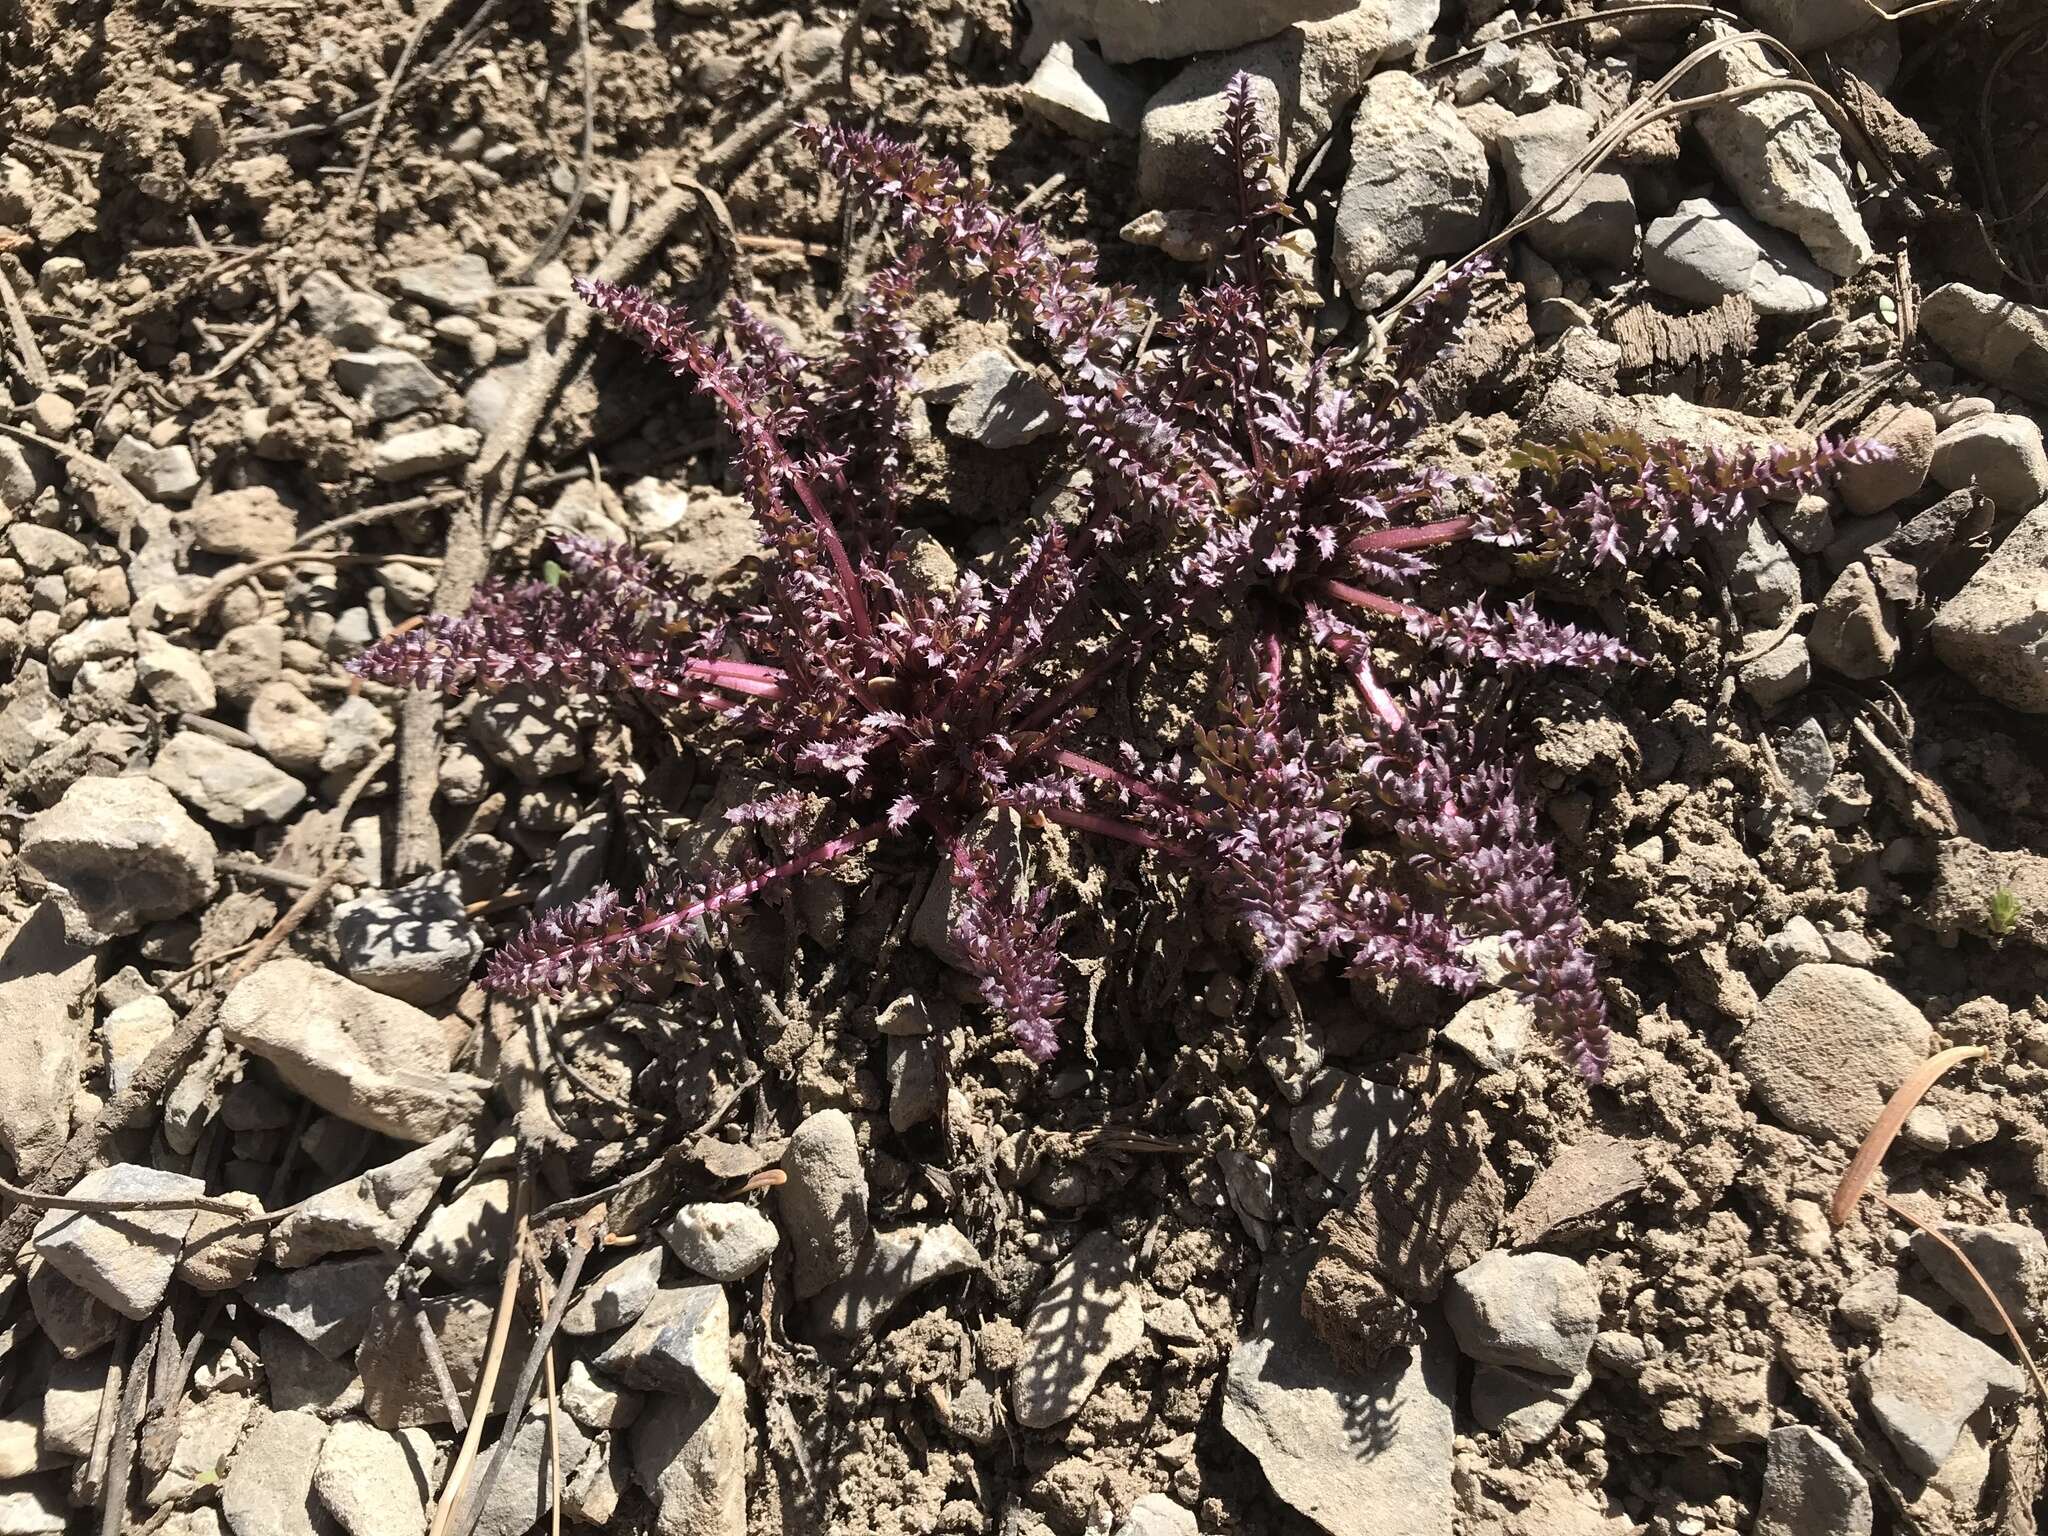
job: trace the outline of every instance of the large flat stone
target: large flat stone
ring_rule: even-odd
[[[1307,1264],[1306,1255],[1268,1260],[1253,1321],[1231,1356],[1222,1411],[1223,1427],[1257,1459],[1276,1495],[1332,1536],[1396,1529],[1404,1536],[1452,1536],[1456,1507],[1452,1486],[1456,1357],[1443,1327],[1430,1328],[1419,1348],[1397,1351],[1386,1365],[1367,1376],[1344,1370],[1303,1320],[1299,1306]]]
[[[341,1119],[408,1142],[425,1143],[472,1121],[480,1110],[479,1083],[449,1071],[447,1038],[431,1015],[295,957],[271,960],[236,985],[224,1002],[218,1020],[228,1039],[272,1063],[289,1086]]]

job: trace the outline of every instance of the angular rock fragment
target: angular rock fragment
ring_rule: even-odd
[[[661,1249],[650,1247],[621,1260],[585,1286],[563,1315],[561,1330],[572,1336],[583,1336],[615,1330],[632,1324],[646,1310],[659,1288],[663,1262]]]
[[[1052,43],[1024,88],[1022,101],[1026,110],[1075,137],[1094,140],[1137,132],[1146,101],[1143,89],[1107,64],[1088,44],[1064,39]]]
[[[429,1016],[305,961],[292,957],[271,960],[237,984],[222,1005],[218,1022],[230,1040],[275,1065],[287,1084],[327,1111],[347,1121],[408,1142],[424,1143],[472,1122],[480,1106],[475,1081],[449,1072],[446,1038]]]
[[[1625,269],[1633,265],[1637,238],[1635,202],[1626,179],[1616,172],[1601,169],[1586,177],[1566,198],[1546,200],[1546,212],[1525,232],[1530,244],[1547,259]],[[1511,214],[1517,215],[1554,183],[1592,142],[1597,126],[1590,113],[1559,102],[1506,124],[1497,141]]]
[[[743,1380],[735,1375],[715,1397],[667,1396],[657,1399],[630,1433],[635,1479],[655,1502],[655,1536],[745,1536],[746,1388]]]
[[[949,1224],[900,1228],[875,1234],[860,1256],[851,1274],[822,1293],[815,1307],[826,1332],[840,1338],[854,1338],[872,1331],[917,1290],[978,1267],[981,1259],[965,1236]]]
[[[1446,103],[1414,76],[1390,69],[1369,79],[1353,127],[1351,169],[1339,197],[1332,263],[1345,288],[1360,305],[1374,309],[1398,296],[1430,257],[1463,253],[1485,237],[1492,190],[1492,171],[1484,146]]]
[[[1814,101],[1794,90],[1764,92],[1706,109],[1697,119],[1698,131],[1721,174],[1753,217],[1798,237],[1821,267],[1839,277],[1852,276],[1874,256],[1874,247],[1857,206],[1850,169],[1840,135]],[[1758,86],[1786,74],[1753,43],[1727,48],[1706,58],[1686,79],[1688,95]],[[1694,45],[1740,35],[1732,23],[1709,21],[1695,34]]]
[[[25,863],[54,887],[74,937],[126,935],[148,922],[181,916],[203,902],[213,887],[215,847],[212,837],[183,810],[165,787],[151,779],[87,777],[71,785],[57,805],[31,818],[22,832],[21,854]]]
[[[184,731],[164,743],[150,769],[151,776],[215,824],[239,830],[284,819],[306,799],[305,786],[260,755],[192,731]]]
[[[1585,1266],[1562,1255],[1538,1252],[1518,1253],[1496,1250],[1453,1277],[1446,1291],[1445,1309],[1462,1353],[1482,1362],[1572,1379],[1584,1369],[1601,1316],[1599,1292]]]
[[[1809,1426],[1792,1425],[1773,1430],[1768,1439],[1762,1498],[1755,1526],[1755,1536],[1869,1536],[1875,1516],[1867,1480],[1843,1451],[1830,1440]]]
[[[311,1492],[320,1450],[329,1430],[315,1413],[295,1411],[260,1415],[237,1452],[220,1491],[221,1512],[233,1536],[328,1536],[319,1517],[321,1509]]]
[[[195,1212],[187,1209],[133,1210],[105,1214],[57,1209],[47,1212],[35,1228],[34,1245],[41,1258],[82,1288],[127,1318],[148,1318],[163,1301]],[[68,1193],[81,1200],[117,1202],[187,1199],[205,1192],[199,1179],[133,1164],[118,1164],[86,1174]]]
[[[0,1141],[20,1178],[33,1177],[55,1156],[69,1136],[85,1041],[90,1026],[96,967],[94,950],[67,937],[63,915],[54,901],[38,905],[0,947],[0,1050],[10,1069],[0,1077]]]
[[[1937,1472],[1955,1447],[1966,1423],[1989,1400],[2009,1401],[2024,1389],[2025,1380],[2018,1366],[1918,1302],[1902,1296],[1877,1350],[1859,1372],[1872,1413],[1909,1468],[1927,1477]]]
[[[1056,1270],[1025,1321],[1023,1353],[1011,1383],[1011,1399],[1017,1422],[1027,1429],[1044,1429],[1068,1420],[1080,1411],[1105,1370],[1137,1346],[1144,1333],[1142,1297],[1136,1282],[1135,1259],[1128,1247],[1111,1233],[1097,1231],[1084,1237]]]
[[[1342,1365],[1302,1319],[1300,1301],[1305,1265],[1298,1259],[1268,1259],[1252,1323],[1230,1357],[1222,1413],[1223,1428],[1255,1457],[1278,1498],[1334,1536],[1360,1529],[1361,1511],[1399,1511],[1403,1536],[1452,1536],[1456,1507],[1452,1486],[1456,1356],[1441,1328],[1429,1330],[1419,1348],[1401,1348],[1377,1371],[1362,1375]]]
[[[695,1285],[658,1290],[641,1315],[594,1360],[596,1367],[627,1385],[646,1391],[716,1395],[731,1377],[730,1346],[730,1311],[722,1285]]]
[[[1939,608],[1932,627],[1935,650],[1942,662],[1990,698],[2029,714],[2048,713],[2048,502],[2028,512],[1961,590]]]

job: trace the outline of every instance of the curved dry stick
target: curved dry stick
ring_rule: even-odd
[[[1947,1049],[1921,1063],[1895,1091],[1856,1154],[1838,1186],[1830,1206],[1831,1225],[1838,1229],[1845,1224],[1873,1179],[1887,1151],[1913,1109],[1948,1069],[1962,1062],[1989,1054],[1982,1046],[1960,1046]]]
[[[1844,1225],[1872,1181],[1884,1155],[1913,1109],[1948,1069],[1964,1061],[1988,1055],[1987,1049],[1979,1045],[1947,1048],[1921,1064],[1894,1093],[1839,1183],[1830,1208],[1831,1225],[1838,1228]],[[1999,1318],[2029,1374],[2044,1408],[2048,1408],[2048,1387],[2012,1317],[1980,1271],[1956,1243],[1885,1194],[1877,1199],[1896,1217],[1929,1237],[1958,1263]]]
[[[338,566],[376,564],[435,569],[442,564],[440,557],[294,549],[248,561],[228,569],[180,607],[179,616],[196,624],[233,588],[267,570],[294,564],[326,564]]]
[[[384,91],[379,95],[360,158],[352,173],[342,206],[351,207],[361,194],[389,113],[410,64],[426,36],[450,10],[454,0],[440,0],[423,11],[407,38]]]

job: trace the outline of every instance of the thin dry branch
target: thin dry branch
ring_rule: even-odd
[[[4,270],[0,270],[0,305],[4,305],[25,375],[32,386],[41,392],[51,388],[51,376],[18,297]]]
[[[530,1184],[522,1175],[515,1188],[513,1250],[505,1268],[489,1340],[469,1410],[469,1423],[437,1504],[427,1536],[449,1536],[459,1508],[466,1518],[469,1512],[468,1487],[481,1443],[485,1422],[489,1417],[516,1313],[523,1265],[520,1252],[529,1231]]]

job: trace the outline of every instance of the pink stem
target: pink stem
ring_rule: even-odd
[[[1463,516],[1408,527],[1381,529],[1351,541],[1347,547],[1351,552],[1363,554],[1375,552],[1416,550],[1458,541],[1470,537],[1476,525],[1473,517]]]
[[[1337,580],[1327,579],[1318,584],[1325,594],[1369,611],[1406,620],[1433,621],[1435,617],[1419,607],[1382,596]]]
[[[1376,677],[1366,646],[1341,635],[1330,635],[1325,638],[1324,644],[1343,660],[1359,693],[1373,713],[1392,729],[1401,731],[1407,724],[1405,714],[1398,702]]]
[[[1060,808],[1042,807],[1036,809],[1048,819],[1079,830],[1124,841],[1149,850],[1180,854],[1181,850],[1143,830],[1097,814]]]
[[[779,674],[771,673],[766,678],[746,672],[729,672],[723,663],[698,660],[687,663],[686,670],[690,676],[702,679],[718,687],[749,696],[767,699],[778,699],[784,696]]]
[[[855,628],[864,639],[872,639],[872,626],[859,581],[834,523],[807,478],[802,475],[767,427],[759,421],[734,392],[722,386],[715,375],[698,375],[715,392],[734,418],[748,422],[782,473],[787,477],[824,541]]]
[[[1171,797],[1151,785],[1109,765],[1067,749],[1059,749],[1053,755],[1055,761],[1065,767],[1121,789],[1134,796],[1166,809],[1200,819],[1200,814],[1182,806]]]
[[[785,459],[792,483],[825,543],[849,606],[855,629],[865,640],[873,637],[872,625],[858,579],[834,522],[824,508],[811,484]]]
[[[763,664],[743,660],[721,657],[707,658],[705,663],[731,675],[744,675],[770,681],[782,681],[786,676],[781,669]]]

